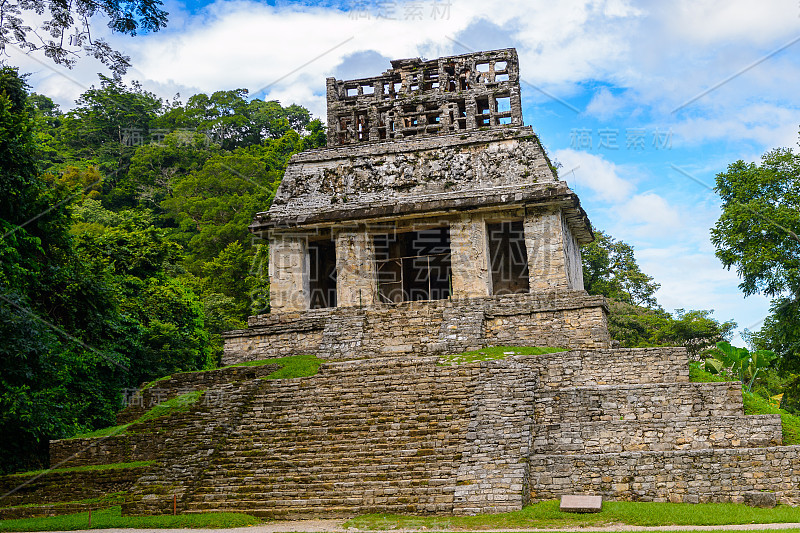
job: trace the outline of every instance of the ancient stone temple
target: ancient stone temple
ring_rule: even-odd
[[[351,81],[327,80],[328,108],[328,148],[295,155],[268,211],[256,215],[250,230],[270,242],[270,314],[250,318],[249,329],[227,334],[224,361],[229,363],[324,350],[327,359],[385,355],[438,354],[500,344],[568,346],[586,348],[609,347],[604,300],[583,292],[579,245],[593,240],[592,229],[576,195],[557,177],[533,129],[523,126],[516,51],[508,49],[425,61],[418,59],[397,60],[382,76]]]
[[[117,415],[127,425],[106,437],[51,441],[51,463],[58,467],[115,463],[113,470],[35,474],[9,497],[17,505],[43,502],[53,493],[72,501],[125,491],[124,514],[241,511],[271,517],[335,517],[370,512],[461,514],[513,511],[528,503],[576,493],[631,500],[688,502],[768,500],[796,504],[800,495],[800,456],[796,446],[783,446],[780,416],[744,416],[740,383],[690,383],[685,348],[618,349],[610,345],[605,300],[583,291],[579,245],[593,240],[590,224],[575,194],[557,176],[533,130],[522,123],[517,55],[510,49],[434,59],[398,60],[382,76],[348,81],[328,79],[328,147],[294,155],[271,206],[255,217],[250,229],[270,243],[271,313],[250,318],[248,329],[226,333],[223,363],[260,362],[254,365],[175,375],[141,387],[139,399]],[[274,379],[281,357],[311,354],[325,360],[314,376]],[[139,417],[158,401],[188,397],[192,402],[170,416],[143,420]],[[493,346],[506,346],[500,359],[463,361],[452,355]],[[557,347],[566,350],[538,356],[519,353],[528,346]],[[19,486],[21,479],[8,476],[0,479],[2,492]]]

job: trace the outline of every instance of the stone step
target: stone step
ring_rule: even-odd
[[[377,502],[369,504],[363,503],[353,506],[315,504],[311,502],[297,503],[284,507],[271,507],[260,501],[253,501],[234,506],[220,504],[208,505],[190,503],[185,512],[190,513],[225,512],[244,512],[261,518],[274,519],[307,519],[311,517],[318,518],[351,518],[356,514],[376,513],[380,512],[385,513],[404,514],[410,512],[423,512],[433,514],[447,514],[452,513],[453,505],[445,503],[415,504],[396,504],[384,502]]]
[[[524,361],[535,369],[540,387],[546,390],[571,387],[607,385],[620,383],[635,384],[689,382],[688,355],[686,349],[681,347],[661,347],[657,348],[603,349],[588,351],[573,351],[525,357]]]
[[[223,471],[211,471],[204,476],[205,482],[195,490],[197,494],[212,494],[221,491],[226,494],[235,486],[237,494],[255,491],[324,492],[333,491],[335,487],[354,485],[382,490],[391,482],[396,488],[411,487],[439,487],[446,482],[436,483],[423,477],[429,475],[439,478],[449,477],[454,480],[454,472],[421,469],[414,471],[404,471],[398,474],[391,474],[397,469],[387,470],[382,473],[370,473],[355,469],[343,469],[336,471],[289,474],[275,470],[271,472],[258,473],[253,471],[245,474],[229,474],[225,476]]]
[[[744,502],[745,493],[763,491],[775,492],[779,503],[796,505],[795,497],[800,480],[800,446],[782,446],[766,448],[742,448],[633,452],[574,455],[532,455],[529,460],[529,484],[531,501],[536,502],[558,498],[563,495],[578,493],[600,495],[609,500],[664,501],[695,503],[714,502]]]
[[[744,414],[740,382],[723,382],[719,383],[671,383],[584,387],[536,392],[534,415],[535,425],[574,422],[625,420],[651,420],[699,417],[740,416]]]
[[[780,415],[757,415],[753,416],[732,416],[693,418],[676,417],[668,420],[618,420],[591,422],[574,422],[536,426],[533,449],[535,454],[578,454],[609,453],[629,451],[663,451],[667,450],[779,446],[782,442],[782,429]]]

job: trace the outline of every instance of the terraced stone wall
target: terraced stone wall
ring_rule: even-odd
[[[580,387],[537,393],[535,412],[535,424],[547,424],[571,421],[658,420],[677,416],[688,417],[704,417],[737,416],[743,413],[741,386],[739,382],[717,383],[634,384],[630,385]]]
[[[155,460],[164,446],[166,434],[159,434],[145,433],[141,434],[124,434],[102,438],[86,438],[55,440],[50,442],[50,462],[51,468],[63,468],[80,466]]]
[[[610,339],[607,328],[607,308],[603,297],[591,296],[582,291],[561,291],[539,294],[522,294],[476,298],[403,303],[395,305],[377,305],[366,308],[335,308],[293,313],[250,317],[248,329],[225,333],[224,364],[309,353],[328,359],[348,359],[455,353],[495,345],[540,346],[554,346],[589,349],[610,347]]]
[[[181,446],[167,447],[159,457],[160,466],[140,479],[124,512],[135,514],[165,512],[176,494],[179,510],[193,512],[214,510],[245,511],[271,517],[347,516],[365,512],[441,513],[506,511],[521,508],[526,494],[527,465],[523,459],[530,446],[534,383],[527,366],[513,359],[456,366],[439,366],[437,357],[336,362],[323,364],[317,376],[290,380],[251,380],[228,388],[224,408],[199,403],[196,409],[171,421],[171,439]]]
[[[531,500],[538,501],[556,498],[562,494],[582,493],[603,495],[607,499],[642,501],[665,501],[695,503],[734,501],[743,504],[745,492],[758,491],[775,492],[779,502],[797,505],[800,501],[800,455],[796,446],[759,448],[629,452],[585,455],[544,455],[531,457]]]
[[[186,372],[174,374],[168,378],[156,381],[150,384],[143,384],[139,390],[131,390],[124,400],[125,408],[117,414],[117,424],[124,424],[135,420],[158,404],[189,392],[212,389],[224,384],[266,376],[282,367],[278,364],[264,364],[266,365],[234,367],[200,372]],[[204,398],[204,402],[225,401],[221,398],[215,398],[213,393]]]
[[[574,350],[568,353],[556,353],[542,355],[526,360],[535,370],[542,392],[564,388],[619,384],[635,384],[689,382],[688,356],[685,347],[658,347],[651,348],[580,350]]]
[[[610,453],[629,451],[644,451],[689,450],[719,448],[748,448],[782,445],[782,429],[780,415],[759,415],[755,416],[733,416],[713,417],[705,419],[691,418],[660,420],[621,420],[580,423],[576,422],[537,426],[536,436],[533,447],[538,454],[570,453],[575,454]]]
[[[81,471],[49,472],[45,475],[34,474],[30,475],[12,475],[0,476],[0,495],[4,495],[2,502],[4,506],[39,504],[97,498],[129,489],[141,475],[148,471],[148,465],[131,468],[117,468],[101,470]]]

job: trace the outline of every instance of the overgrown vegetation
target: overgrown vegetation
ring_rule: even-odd
[[[264,362],[279,364],[283,366],[262,379],[268,380],[281,379],[289,379],[303,377],[309,377],[317,374],[319,367],[326,360],[320,359],[313,355],[300,355],[273,359]]]
[[[123,491],[109,494],[100,497],[60,502],[55,502],[47,504],[55,507],[79,504],[84,505],[90,505],[94,508],[105,508],[124,503],[127,492]],[[18,509],[35,507],[39,507],[43,504],[37,503],[32,503],[30,504],[19,505],[7,507],[4,509]]]
[[[699,504],[684,504],[641,502],[604,502],[601,513],[581,514],[560,512],[558,501],[547,501],[527,506],[516,512],[470,516],[414,516],[383,514],[363,515],[345,522],[342,527],[374,531],[409,529],[440,531],[450,530],[548,529],[586,527],[601,527],[622,524],[638,526],[705,525],[788,523],[800,522],[800,509],[782,505],[772,509],[761,509],[738,504],[719,503]],[[241,527],[259,524],[261,520],[252,516],[233,513],[215,513],[148,516],[121,516],[120,506],[92,512],[92,528],[216,528]],[[0,531],[44,531],[88,529],[88,511],[65,516],[0,521]],[[761,531],[756,526],[747,531]],[[788,529],[781,531],[800,531]]]
[[[740,504],[684,504],[641,502],[604,502],[602,512],[586,514],[566,513],[559,511],[559,501],[552,500],[527,506],[521,510],[507,513],[466,516],[428,517],[380,514],[364,515],[345,522],[343,527],[365,530],[423,529],[435,531],[450,530],[552,529],[556,528],[599,527],[620,524],[641,526],[791,523],[800,521],[800,509],[784,505],[771,509],[759,509]]]
[[[203,394],[203,390],[189,392],[159,403],[154,406],[141,416],[134,421],[124,424],[99,429],[91,432],[77,434],[69,438],[93,438],[124,434],[131,425],[188,411],[192,405],[196,403]]]
[[[790,413],[771,404],[769,400],[757,394],[753,393],[743,392],[743,398],[745,414],[751,415],[762,414],[777,414],[781,416],[783,435],[783,444],[788,445],[795,445],[800,444],[800,417]]]
[[[496,347],[489,347],[474,351],[470,351],[451,355],[445,355],[440,358],[438,364],[444,366],[464,364],[480,361],[495,360],[504,359],[509,356],[518,355],[537,355],[567,351],[563,348],[553,347],[521,347],[500,346]]]
[[[250,515],[238,513],[209,513],[148,516],[122,516],[120,505],[107,509],[92,511],[91,516],[91,527],[89,527],[89,512],[50,517],[30,518],[0,521],[0,531],[68,531],[90,529],[108,529],[131,528],[141,529],[160,528],[228,528],[252,526],[262,523],[260,519]]]
[[[781,416],[783,435],[783,445],[795,445],[800,444],[800,417],[779,407],[780,397],[769,397],[768,383],[751,392],[743,391],[744,411],[746,415],[777,414]],[[705,364],[698,361],[690,362],[690,381],[695,382],[716,382],[739,381],[739,377],[725,370],[715,373],[708,372],[704,368]],[[765,372],[774,376],[775,370]]]
[[[167,374],[218,367],[222,344],[220,332],[243,327],[248,314],[268,310],[267,247],[251,238],[246,228],[255,212],[268,208],[291,154],[326,144],[322,124],[301,107],[248,98],[246,89],[194,95],[185,102],[161,100],[135,83],[126,86],[120,79],[104,77],[78,99],[74,108],[64,113],[45,95],[28,94],[25,80],[14,68],[0,67],[0,235],[0,354],[5,368],[0,377],[0,473],[46,465],[48,440],[83,434],[113,424],[123,391]]]
[[[12,476],[32,476],[47,473],[61,473],[72,472],[95,471],[102,471],[135,468],[149,466],[156,463],[153,461],[135,461],[137,462],[119,463],[112,463],[96,465],[88,465],[82,466],[39,470],[33,471],[23,472],[12,474]]]
[[[720,322],[711,317],[711,310],[691,310],[677,309],[674,315],[664,310],[656,301],[655,294],[659,287],[652,277],[642,272],[635,259],[633,247],[594,228],[595,241],[582,247],[584,286],[589,293],[603,295],[609,298],[609,331],[612,338],[626,348],[657,346],[686,346],[691,358],[700,358],[703,352],[714,347],[717,342],[729,339],[736,327],[736,323],[732,321]]]

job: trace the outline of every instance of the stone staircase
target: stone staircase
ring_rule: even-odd
[[[531,501],[541,501],[569,493],[601,494],[610,499],[683,502],[744,501],[746,493],[756,491],[776,491],[778,500],[793,504],[800,479],[800,463],[796,447],[780,446],[783,439],[779,415],[744,416],[740,383],[687,383],[688,363],[684,349],[665,349],[658,350],[612,350],[587,353],[581,364],[547,365],[536,394],[534,414],[534,436],[528,474]],[[641,356],[637,365],[620,375],[619,361],[633,355]],[[598,364],[605,355],[607,365]]]
[[[436,357],[427,360],[404,359],[325,365],[319,375],[307,380],[284,380],[263,382],[253,396],[253,403],[221,450],[213,456],[185,502],[185,511],[241,511],[274,518],[297,518],[313,516],[349,516],[362,512],[451,512],[453,504],[453,487],[461,454],[474,369],[450,369],[435,366]],[[449,495],[442,490],[444,485],[452,486]]]
[[[174,497],[179,512],[240,511],[272,518],[339,517],[371,512],[419,514],[467,514],[512,511],[531,501],[540,501],[571,493],[603,494],[606,498],[651,501],[741,501],[754,491],[775,491],[779,502],[794,503],[800,489],[800,448],[781,445],[782,434],[779,416],[744,416],[740,383],[689,383],[686,351],[676,347],[561,352],[447,366],[441,357],[389,357],[324,363],[316,376],[278,380],[263,380],[274,365],[179,375],[157,383],[160,394],[171,398],[188,390],[205,390],[196,403],[172,416],[136,423],[120,436],[52,442],[52,459],[67,467],[148,459],[150,464],[97,476],[88,472],[74,477],[49,474],[15,497],[13,504],[52,503],[60,482],[77,489],[93,480],[96,492],[127,491],[124,514],[171,514]],[[132,406],[119,419],[131,421],[142,407]],[[96,494],[78,491],[69,498],[78,499]]]

